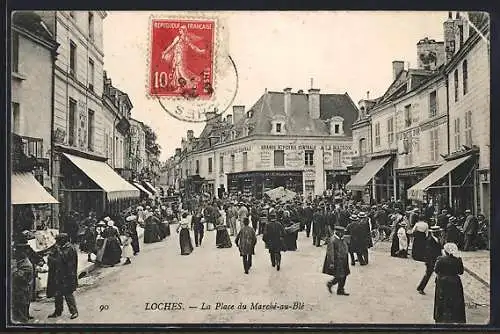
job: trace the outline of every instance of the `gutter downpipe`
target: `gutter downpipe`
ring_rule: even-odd
[[[57,33],[57,18],[55,18],[54,27],[54,40],[56,43],[55,48],[51,51],[52,61],[51,94],[51,112],[50,129],[51,133],[50,136],[51,140],[50,145],[50,162],[51,186],[53,195],[56,195],[56,198],[59,198],[58,194],[54,194],[55,183],[59,182],[54,178],[54,159],[55,155],[54,150],[55,147],[54,142],[54,130],[55,96],[55,65],[57,57],[57,50],[59,46],[56,39]],[[51,227],[53,228],[56,220],[55,217],[59,215],[59,209],[55,210],[54,205],[51,205]],[[59,188],[60,187],[56,187],[57,193]],[[57,225],[59,225],[59,222],[57,218]]]
[[[451,154],[450,153],[450,123],[449,102],[449,84],[448,75],[444,71],[445,76],[446,96],[446,107],[447,129],[447,155]],[[448,173],[448,205],[451,209],[453,203],[452,202],[452,180],[451,173],[452,172]]]

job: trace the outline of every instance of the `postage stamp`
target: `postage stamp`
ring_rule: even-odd
[[[179,97],[203,99],[208,99],[213,95],[214,65],[214,52],[216,21],[208,19],[177,20],[173,19],[153,19],[152,27],[149,81],[149,95],[156,97]]]

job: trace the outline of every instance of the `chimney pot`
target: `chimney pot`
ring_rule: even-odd
[[[287,116],[290,114],[291,108],[291,94],[292,88],[286,87],[288,88],[284,88],[284,111]]]
[[[320,117],[320,89],[316,89],[312,88],[308,90],[308,96],[309,112],[309,116],[313,119],[319,119]]]
[[[367,99],[368,101],[369,97],[370,91],[368,91],[366,93]]]
[[[233,107],[233,114],[232,121],[233,119],[233,124],[235,124],[239,123],[240,120],[244,118],[245,112],[245,106],[241,105],[236,105],[234,106]]]
[[[404,67],[405,63],[404,61],[397,60],[392,62],[393,74],[393,81],[395,81],[399,75],[400,73],[404,71]]]

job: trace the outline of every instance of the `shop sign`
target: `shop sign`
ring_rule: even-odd
[[[285,155],[285,166],[294,168],[297,167],[302,166],[304,161],[303,151],[290,151],[292,152],[287,152]]]
[[[351,174],[346,170],[326,170],[326,175],[329,176],[333,177],[338,176],[348,176]]]
[[[247,152],[252,150],[252,146],[241,146],[239,147],[238,147],[225,151],[222,152],[222,155],[231,155],[240,153],[245,152]]]
[[[325,151],[331,150],[336,151],[352,151],[352,144],[335,144],[331,145],[325,145],[324,147]]]
[[[315,169],[305,169],[304,172],[304,177],[307,178],[315,178],[316,173]]]
[[[294,172],[290,171],[273,171],[269,172],[264,172],[261,174],[265,177],[298,177],[302,176],[302,172],[298,171]]]
[[[265,151],[268,150],[291,150],[295,151],[300,150],[314,150],[316,149],[316,145],[311,145],[307,144],[301,145],[287,144],[289,145],[261,145],[261,150]]]

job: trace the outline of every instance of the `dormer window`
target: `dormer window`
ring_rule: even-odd
[[[253,110],[249,110],[248,112],[247,110],[247,118],[252,118],[253,116]]]
[[[344,119],[341,117],[337,116],[330,118],[330,134],[335,136],[339,136],[344,135],[344,131],[343,127]]]
[[[280,123],[276,123],[276,133],[281,133],[282,131],[282,124]]]

